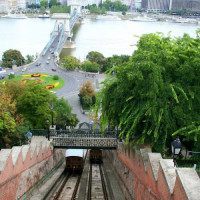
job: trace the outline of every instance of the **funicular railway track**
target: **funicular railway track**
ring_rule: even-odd
[[[56,181],[49,190],[43,199],[44,200],[74,200],[76,199],[78,190],[85,161],[87,155],[87,151],[85,155],[82,155],[83,151],[81,150],[76,150],[78,151],[68,149],[66,155],[66,163],[65,170]]]
[[[81,175],[79,174],[80,175],[74,174],[70,174],[70,175],[66,182],[65,181],[57,192],[54,198],[52,199],[55,200],[75,200],[76,198],[77,193],[80,181]]]
[[[75,200],[76,198],[77,192],[78,190],[81,177],[81,174],[76,174],[67,172],[63,172],[63,173],[50,189],[43,199],[44,200]],[[56,191],[55,189],[56,187]]]
[[[101,164],[92,164],[91,162],[90,166],[89,175],[87,195],[87,200],[109,200],[107,191],[105,181],[103,172]]]

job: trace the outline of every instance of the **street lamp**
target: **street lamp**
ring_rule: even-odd
[[[50,122],[49,117],[47,117],[46,120],[47,126],[48,136],[48,140],[50,140],[50,136],[49,125],[49,120]]]
[[[179,138],[176,138],[171,144],[171,146],[173,157],[174,166],[178,167],[176,166],[178,166],[176,161],[176,157],[179,155],[180,155],[182,147],[182,146],[181,142]]]
[[[54,125],[53,120],[53,103],[50,108],[51,108],[52,120],[52,129],[53,127],[53,123]]]
[[[26,135],[28,140],[29,145],[30,144],[32,136],[32,132],[31,134],[30,128]]]

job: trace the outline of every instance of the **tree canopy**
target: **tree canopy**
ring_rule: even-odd
[[[54,125],[56,124],[58,128],[65,128],[65,125],[72,126],[76,126],[78,122],[76,115],[72,113],[72,107],[69,105],[67,100],[58,98],[48,90],[40,83],[34,81],[24,84],[19,83],[21,82],[9,81],[4,84],[0,83],[0,148],[9,148],[15,145],[20,145],[23,140],[24,136],[27,132],[29,128],[38,129],[42,129],[47,128],[46,119],[48,116],[50,119],[50,124],[52,123],[51,118],[52,113],[53,115]],[[52,103],[54,108],[51,110]]]
[[[98,72],[100,68],[99,64],[94,62],[86,61],[82,63],[81,66],[82,70],[88,72]]]
[[[73,70],[77,68],[79,68],[80,62],[78,59],[72,56],[65,56],[65,57],[61,59],[60,64],[63,68],[65,68],[69,70]]]
[[[47,8],[48,6],[48,1],[46,0],[42,0],[40,3],[40,7],[43,8]]]
[[[99,64],[99,65],[103,64],[105,58],[104,57],[102,53],[96,51],[92,51],[88,53],[86,57],[86,59],[92,62],[95,62]]]
[[[5,89],[6,88],[2,86],[1,88],[0,86],[0,150],[1,148],[5,148],[12,147],[10,146],[14,143],[16,146],[16,140],[20,138],[19,134],[15,134],[16,127],[22,124],[24,119],[23,119],[22,115],[17,115],[16,102],[12,97]]]
[[[59,4],[55,5],[52,5],[50,9],[50,12],[51,14],[56,13],[70,13],[70,7],[69,6],[57,5]]]
[[[22,55],[20,51],[11,49],[9,50],[8,50],[3,53],[2,60],[3,61],[2,64],[3,67],[10,67],[11,69],[12,65],[22,66],[21,65],[25,62],[25,58]]]
[[[34,128],[45,128],[44,125],[46,122],[46,118],[50,112],[50,109],[48,101],[50,97],[50,93],[49,92],[42,84],[36,82],[32,82],[27,84],[24,93],[19,96],[17,100],[18,102],[17,106],[18,112],[22,114],[27,120],[31,122]]]
[[[172,134],[181,134],[184,140],[199,141],[200,129],[200,108],[199,104],[200,98],[200,51],[199,47],[200,43],[200,39],[197,31],[197,38],[192,38],[186,34],[181,37],[171,39],[170,35],[166,36],[160,33],[154,34],[146,34],[141,36],[137,45],[137,49],[133,54],[129,61],[124,63],[119,67],[117,66],[112,70],[116,70],[116,75],[110,75],[104,82],[104,87],[101,92],[99,99],[99,107],[102,101],[102,114],[101,119],[104,126],[109,123],[114,125],[118,125],[122,130],[120,136],[132,144],[145,143],[151,144],[155,151],[163,152],[166,146],[169,146],[172,139]],[[191,139],[191,134],[194,137]]]

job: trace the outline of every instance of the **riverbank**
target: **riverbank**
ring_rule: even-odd
[[[174,15],[163,14],[159,13],[155,14],[151,13],[145,13],[131,12],[127,12],[126,15],[122,15],[121,12],[109,12],[105,15],[88,14],[84,15],[84,18],[89,19],[95,19],[100,16],[105,16],[105,20],[106,20],[106,16],[111,16],[116,17],[116,19],[126,20],[142,22],[164,22],[179,23],[198,24],[200,24],[200,17],[189,17]]]

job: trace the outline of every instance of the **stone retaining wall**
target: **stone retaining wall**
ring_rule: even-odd
[[[17,146],[10,149],[2,149],[0,152],[0,200],[13,200],[18,198],[21,196],[32,187],[46,174],[63,158],[63,154],[62,150],[54,150],[50,143],[46,138],[42,137],[33,137],[30,145]]]
[[[174,164],[172,159],[162,159],[161,154],[159,153],[152,153],[150,148],[140,149],[135,149],[131,148],[127,145],[121,143],[117,151],[113,150],[105,151],[105,154],[112,163],[114,168],[116,172],[119,176],[123,183],[122,185],[122,189],[127,199],[131,198],[137,200],[143,200],[145,199],[152,200],[200,200],[200,179],[194,168],[175,168]]]

